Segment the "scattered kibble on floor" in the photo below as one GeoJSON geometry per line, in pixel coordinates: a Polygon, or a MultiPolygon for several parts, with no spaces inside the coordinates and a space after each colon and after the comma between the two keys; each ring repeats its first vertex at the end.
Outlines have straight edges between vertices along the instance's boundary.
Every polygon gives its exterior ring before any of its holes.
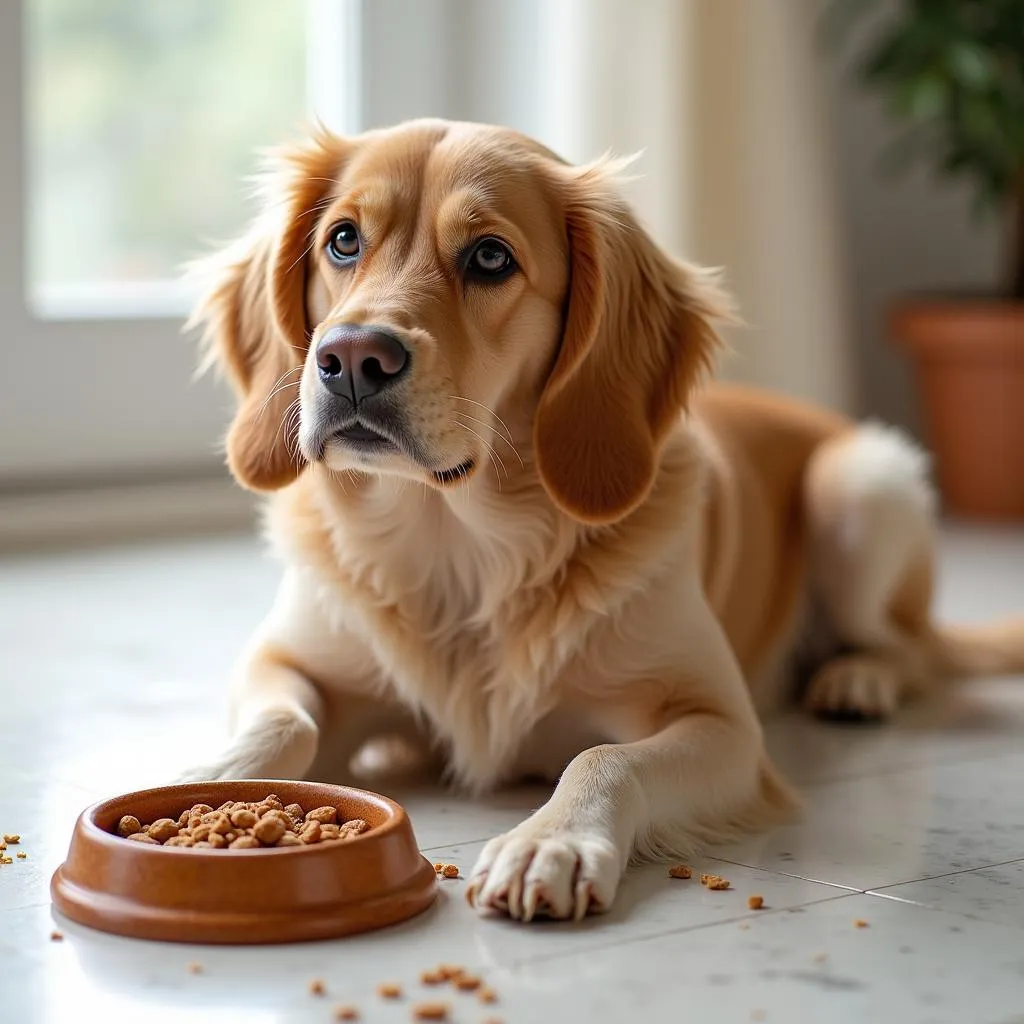
{"type": "Polygon", "coordinates": [[[199,963],[194,961],[187,964],[187,969],[188,973],[193,974],[198,974],[202,973],[203,969],[202,965],[199,963]]]}
{"type": "Polygon", "coordinates": [[[448,1019],[450,1008],[447,1004],[439,1002],[428,1002],[418,1004],[412,1008],[412,1016],[414,1020],[433,1021],[445,1021],[448,1019]]]}
{"type": "Polygon", "coordinates": [[[700,877],[701,884],[710,890],[726,890],[730,888],[730,882],[719,875],[711,874],[702,874],[700,877]]]}
{"type": "Polygon", "coordinates": [[[314,978],[309,983],[308,989],[311,995],[318,996],[323,996],[326,992],[326,987],[324,981],[319,978],[314,978]]]}
{"type": "Polygon", "coordinates": [[[492,989],[484,985],[479,991],[478,998],[481,1003],[488,1004],[494,1004],[497,1000],[497,993],[492,989]]]}
{"type": "Polygon", "coordinates": [[[692,876],[692,869],[687,865],[683,864],[679,864],[670,867],[668,870],[669,877],[677,879],[690,879],[692,876]]]}
{"type": "Polygon", "coordinates": [[[51,941],[58,942],[63,941],[64,937],[63,933],[58,930],[53,930],[50,934],[51,941]]]}
{"type": "Polygon", "coordinates": [[[752,910],[761,910],[764,906],[764,898],[760,895],[750,895],[747,900],[748,908],[752,910]]]}
{"type": "Polygon", "coordinates": [[[393,983],[381,983],[377,989],[378,994],[381,998],[388,999],[398,999],[402,997],[402,987],[393,983]]]}
{"type": "Polygon", "coordinates": [[[861,929],[869,927],[869,923],[865,920],[861,919],[855,919],[853,923],[855,928],[861,929]]]}
{"type": "Polygon", "coordinates": [[[356,1007],[349,1005],[340,1005],[334,1009],[334,1019],[338,1021],[355,1021],[359,1019],[360,1015],[356,1007]]]}
{"type": "Polygon", "coordinates": [[[19,843],[21,838],[20,834],[6,833],[3,835],[3,839],[6,844],[15,845],[19,843]]]}

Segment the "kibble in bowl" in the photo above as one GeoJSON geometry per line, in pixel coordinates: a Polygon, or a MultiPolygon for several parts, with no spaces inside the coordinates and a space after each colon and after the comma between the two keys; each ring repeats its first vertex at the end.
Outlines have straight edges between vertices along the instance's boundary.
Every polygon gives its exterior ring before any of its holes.
{"type": "Polygon", "coordinates": [[[78,818],[67,858],[51,880],[51,894],[58,911],[80,923],[122,935],[168,941],[241,944],[297,941],[333,937],[393,924],[425,909],[434,899],[437,884],[433,867],[419,853],[409,818],[399,804],[370,792],[316,783],[237,781],[166,787],[129,794],[93,805],[78,818]]]}
{"type": "Polygon", "coordinates": [[[163,817],[146,824],[135,814],[124,814],[117,823],[115,834],[129,840],[185,849],[253,850],[349,841],[369,831],[369,823],[361,818],[344,819],[344,812],[331,805],[306,810],[298,803],[284,805],[276,794],[270,793],[255,801],[225,800],[217,809],[201,802],[185,808],[177,816],[163,817]]]}

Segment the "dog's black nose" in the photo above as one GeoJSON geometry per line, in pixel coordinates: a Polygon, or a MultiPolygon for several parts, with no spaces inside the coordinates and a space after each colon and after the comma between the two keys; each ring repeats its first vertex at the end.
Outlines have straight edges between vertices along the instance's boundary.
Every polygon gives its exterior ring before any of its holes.
{"type": "Polygon", "coordinates": [[[356,406],[364,399],[379,392],[399,379],[408,367],[409,354],[397,337],[384,330],[352,324],[339,324],[326,331],[317,344],[316,355],[320,378],[330,392],[341,397],[348,397],[356,406]]]}

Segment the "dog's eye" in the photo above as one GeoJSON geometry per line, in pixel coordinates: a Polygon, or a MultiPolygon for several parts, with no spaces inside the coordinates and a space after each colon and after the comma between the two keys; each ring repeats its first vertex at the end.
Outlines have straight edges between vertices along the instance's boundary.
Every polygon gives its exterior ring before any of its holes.
{"type": "Polygon", "coordinates": [[[476,243],[469,256],[466,272],[478,278],[496,279],[505,277],[517,267],[510,248],[503,242],[493,237],[487,237],[476,243]]]}
{"type": "Polygon", "coordinates": [[[333,228],[329,236],[326,248],[329,257],[336,263],[348,263],[358,256],[361,248],[358,230],[352,222],[347,221],[339,224],[333,228]]]}

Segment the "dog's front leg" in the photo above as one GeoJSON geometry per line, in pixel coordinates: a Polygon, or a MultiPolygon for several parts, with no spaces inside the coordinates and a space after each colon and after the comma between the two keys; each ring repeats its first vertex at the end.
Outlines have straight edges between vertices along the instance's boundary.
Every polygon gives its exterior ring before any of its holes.
{"type": "Polygon", "coordinates": [[[583,751],[569,763],[548,803],[512,831],[489,842],[481,854],[468,886],[468,900],[482,910],[495,910],[526,922],[537,916],[580,919],[587,913],[608,910],[631,856],[657,854],[688,855],[701,843],[765,825],[795,804],[783,784],[776,779],[763,753],[761,732],[738,667],[711,610],[688,623],[703,632],[691,649],[700,660],[680,671],[678,682],[663,680],[678,697],[651,714],[651,734],[629,742],[602,745],[583,751]]]}
{"type": "Polygon", "coordinates": [[[209,762],[190,769],[179,776],[178,782],[207,781],[222,779],[301,779],[311,766],[317,751],[324,714],[324,702],[314,682],[285,658],[283,653],[267,645],[259,645],[240,662],[232,682],[231,705],[231,742],[209,762]]]}

